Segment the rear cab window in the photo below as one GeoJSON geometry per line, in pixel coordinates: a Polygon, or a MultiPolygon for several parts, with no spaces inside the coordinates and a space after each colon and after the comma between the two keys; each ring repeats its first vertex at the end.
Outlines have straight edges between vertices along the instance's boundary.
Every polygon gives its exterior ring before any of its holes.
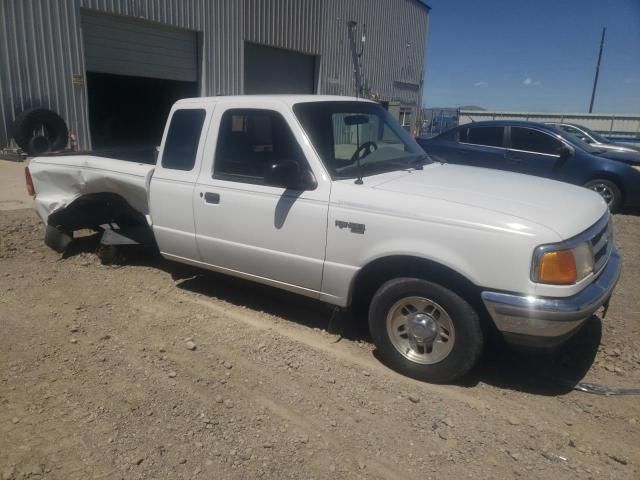
{"type": "Polygon", "coordinates": [[[464,128],[459,131],[459,141],[462,143],[485,146],[498,147],[504,147],[504,127],[500,126],[479,126],[475,127],[471,126],[471,127],[464,128]]]}
{"type": "Polygon", "coordinates": [[[194,168],[202,128],[206,114],[205,109],[181,109],[175,111],[172,116],[163,151],[161,164],[163,168],[176,170],[189,171],[194,168]]]}

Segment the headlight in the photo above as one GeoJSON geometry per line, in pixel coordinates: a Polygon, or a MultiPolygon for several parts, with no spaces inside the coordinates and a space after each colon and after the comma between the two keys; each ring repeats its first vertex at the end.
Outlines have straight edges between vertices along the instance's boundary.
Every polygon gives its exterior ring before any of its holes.
{"type": "Polygon", "coordinates": [[[554,249],[553,246],[543,246],[538,248],[534,254],[532,273],[532,279],[534,282],[550,284],[572,284],[578,282],[593,272],[594,266],[594,259],[591,247],[588,242],[583,242],[570,249],[554,249]]]}

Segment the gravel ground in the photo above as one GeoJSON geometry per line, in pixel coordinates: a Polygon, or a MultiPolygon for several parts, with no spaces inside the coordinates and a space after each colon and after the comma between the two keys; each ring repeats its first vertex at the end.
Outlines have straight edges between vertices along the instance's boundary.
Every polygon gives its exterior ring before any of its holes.
{"type": "Polygon", "coordinates": [[[291,478],[515,478],[640,478],[640,402],[637,396],[598,396],[572,390],[570,382],[578,379],[615,386],[640,387],[640,314],[639,310],[640,256],[637,246],[640,216],[616,215],[615,234],[623,255],[625,270],[605,321],[595,317],[564,349],[553,356],[524,355],[491,346],[476,370],[460,385],[434,386],[402,377],[380,364],[364,330],[344,315],[331,319],[331,311],[320,303],[262,286],[185,268],[137,251],[120,266],[102,266],[94,254],[95,238],[87,235],[65,259],[43,246],[43,227],[31,210],[0,211],[0,474],[2,479],[291,478]]]}

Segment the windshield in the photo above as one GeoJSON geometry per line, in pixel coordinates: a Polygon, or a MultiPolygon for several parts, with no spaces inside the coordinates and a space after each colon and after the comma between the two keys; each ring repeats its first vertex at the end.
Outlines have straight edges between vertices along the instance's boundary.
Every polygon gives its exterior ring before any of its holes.
{"type": "Polygon", "coordinates": [[[293,110],[325,165],[334,179],[373,175],[386,171],[419,168],[430,161],[423,150],[386,110],[376,103],[356,101],[337,101],[333,102],[307,102],[294,105],[293,110]]]}
{"type": "Polygon", "coordinates": [[[596,148],[587,143],[577,136],[563,129],[556,126],[548,126],[561,136],[572,144],[590,153],[602,153],[604,150],[596,148]]]}

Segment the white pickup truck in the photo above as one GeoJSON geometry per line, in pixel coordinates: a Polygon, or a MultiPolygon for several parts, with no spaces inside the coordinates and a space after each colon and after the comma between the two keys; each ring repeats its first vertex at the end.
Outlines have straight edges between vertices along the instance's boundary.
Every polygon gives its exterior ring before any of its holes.
{"type": "Polygon", "coordinates": [[[466,373],[477,361],[488,334],[498,330],[510,344],[552,346],[560,344],[601,307],[607,305],[622,266],[613,242],[609,211],[600,196],[584,188],[535,177],[480,168],[433,163],[395,120],[377,103],[353,98],[317,96],[247,96],[185,99],[176,103],[170,112],[155,166],[88,155],[45,156],[33,159],[25,173],[39,214],[47,226],[47,244],[61,249],[71,240],[74,230],[111,225],[122,235],[145,228],[165,258],[261,282],[324,301],[339,307],[367,311],[371,336],[382,358],[391,367],[407,375],[433,382],[449,382],[466,373]]]}

